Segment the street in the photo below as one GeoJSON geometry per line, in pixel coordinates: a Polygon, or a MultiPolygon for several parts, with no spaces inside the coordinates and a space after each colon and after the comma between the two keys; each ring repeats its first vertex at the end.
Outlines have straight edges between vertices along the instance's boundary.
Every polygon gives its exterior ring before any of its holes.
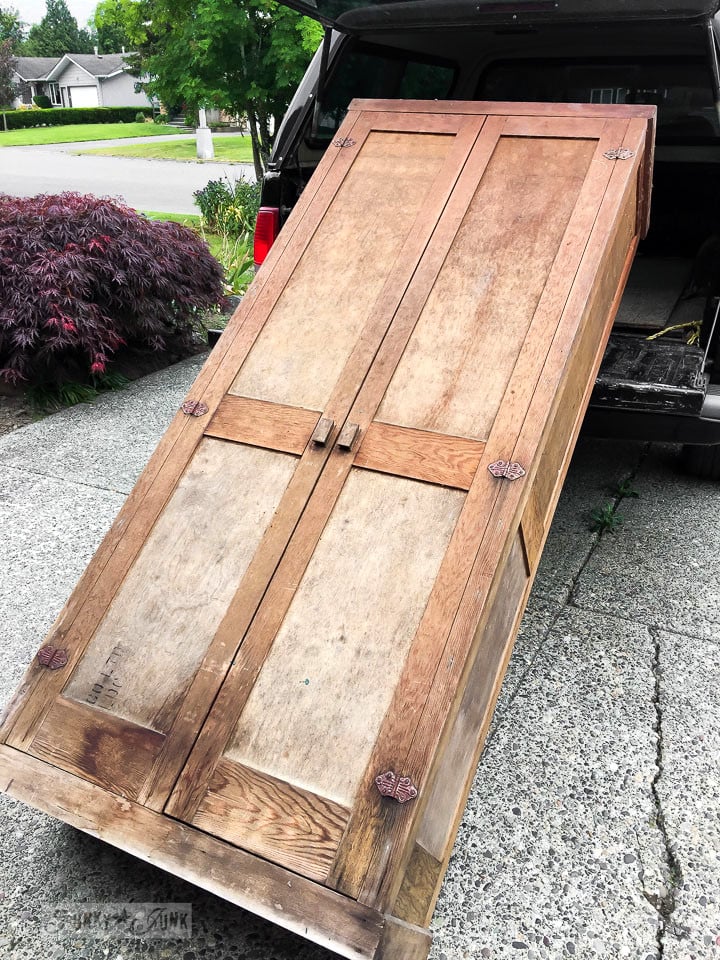
{"type": "Polygon", "coordinates": [[[119,198],[135,209],[197,215],[199,211],[193,200],[193,192],[204,187],[208,181],[226,177],[234,180],[242,173],[245,177],[255,179],[252,165],[208,162],[194,163],[99,156],[75,156],[74,151],[98,148],[120,143],[144,142],[148,137],[128,140],[15,147],[0,147],[0,192],[21,196],[72,191],[119,198]]]}

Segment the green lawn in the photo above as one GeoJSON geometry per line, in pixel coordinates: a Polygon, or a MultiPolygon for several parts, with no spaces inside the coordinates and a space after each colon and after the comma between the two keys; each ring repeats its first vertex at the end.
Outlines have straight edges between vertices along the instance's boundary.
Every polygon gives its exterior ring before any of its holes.
{"type": "Polygon", "coordinates": [[[198,214],[186,214],[168,213],[160,211],[138,210],[137,212],[142,214],[151,220],[158,220],[173,221],[192,228],[199,231],[201,223],[201,216],[198,214]]]}
{"type": "MultiPolygon", "coordinates": [[[[103,148],[81,151],[86,154],[126,157],[136,157],[150,159],[161,159],[202,162],[197,160],[196,151],[196,143],[193,139],[180,141],[166,141],[154,143],[145,143],[103,148]]],[[[238,135],[229,137],[214,138],[215,160],[225,163],[252,163],[251,137],[238,135]]]]}
{"type": "Polygon", "coordinates": [[[151,123],[109,123],[107,124],[75,124],[62,126],[29,128],[21,130],[0,131],[0,146],[17,146],[56,143],[65,143],[145,136],[155,136],[171,134],[177,134],[177,130],[170,126],[151,123]]]}
{"type": "MultiPolygon", "coordinates": [[[[201,226],[201,215],[178,214],[155,211],[141,210],[137,212],[144,214],[148,219],[161,221],[163,220],[176,222],[193,229],[202,235],[201,226]]],[[[215,234],[207,232],[203,234],[214,257],[218,258],[222,247],[222,238],[215,234]]]]}

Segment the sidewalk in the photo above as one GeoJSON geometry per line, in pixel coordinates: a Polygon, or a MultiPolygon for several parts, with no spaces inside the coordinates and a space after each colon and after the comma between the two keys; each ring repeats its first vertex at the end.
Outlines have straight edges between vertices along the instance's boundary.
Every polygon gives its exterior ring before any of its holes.
{"type": "MultiPolygon", "coordinates": [[[[433,960],[536,958],[718,960],[720,950],[720,486],[679,475],[673,448],[582,440],[572,464],[435,914],[433,960]],[[618,483],[628,477],[639,495],[618,504],[625,524],[601,537],[588,530],[588,513],[612,499],[618,483]]],[[[0,802],[0,955],[5,960],[106,960],[330,960],[332,955],[98,841],[2,796],[0,802]],[[191,940],[95,940],[69,935],[60,939],[43,925],[48,905],[61,901],[193,903],[193,934],[191,940]]],[[[5,559],[1,588],[0,704],[7,700],[195,376],[201,362],[195,358],[137,382],[126,391],[106,395],[0,438],[0,507],[5,559]]]]}

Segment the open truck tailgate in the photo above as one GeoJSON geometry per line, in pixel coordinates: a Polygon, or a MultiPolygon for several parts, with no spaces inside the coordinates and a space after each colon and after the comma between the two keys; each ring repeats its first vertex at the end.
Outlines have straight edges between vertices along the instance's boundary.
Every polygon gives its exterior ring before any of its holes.
{"type": "Polygon", "coordinates": [[[545,538],[639,236],[647,225],[654,108],[517,104],[356,101],[257,278],[29,670],[3,721],[0,786],[11,795],[349,957],[425,958],[431,942],[427,927],[545,538]]]}

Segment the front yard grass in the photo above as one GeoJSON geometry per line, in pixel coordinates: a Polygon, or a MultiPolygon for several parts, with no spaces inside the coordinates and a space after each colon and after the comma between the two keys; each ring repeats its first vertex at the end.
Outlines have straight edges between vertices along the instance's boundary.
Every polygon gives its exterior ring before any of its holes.
{"type": "MultiPolygon", "coordinates": [[[[200,162],[196,155],[196,141],[192,139],[123,145],[80,151],[84,154],[171,160],[191,162],[200,162]]],[[[216,161],[226,163],[252,163],[251,137],[239,135],[237,136],[217,137],[213,139],[216,161]]]]}
{"type": "Polygon", "coordinates": [[[150,123],[108,123],[106,124],[76,124],[61,126],[28,128],[20,130],[0,131],[0,146],[16,146],[93,141],[144,136],[157,136],[179,133],[173,126],[150,123]]]}
{"type": "Polygon", "coordinates": [[[204,238],[208,244],[211,253],[218,259],[222,246],[222,238],[218,235],[202,230],[201,224],[202,220],[201,215],[187,214],[179,214],[157,211],[139,210],[138,212],[145,215],[148,219],[155,220],[161,220],[177,222],[194,230],[204,238]]]}

